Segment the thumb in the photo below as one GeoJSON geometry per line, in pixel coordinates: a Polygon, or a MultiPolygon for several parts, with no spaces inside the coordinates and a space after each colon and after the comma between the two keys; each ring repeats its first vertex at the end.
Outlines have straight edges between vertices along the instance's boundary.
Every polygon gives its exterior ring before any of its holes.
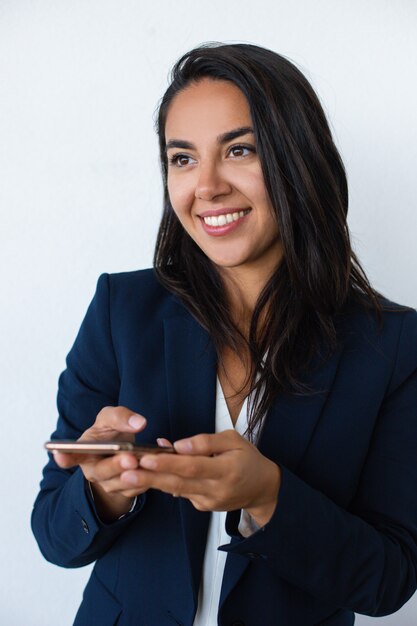
{"type": "MultiPolygon", "coordinates": [[[[92,435],[92,429],[94,432],[94,436],[98,431],[101,435],[102,431],[106,432],[111,431],[123,433],[131,433],[140,431],[144,429],[146,425],[146,419],[142,416],[126,407],[120,406],[113,407],[109,406],[104,408],[98,413],[94,425],[85,434],[92,435]]],[[[113,434],[109,436],[114,436],[113,434]]]]}
{"type": "Polygon", "coordinates": [[[201,434],[188,438],[176,441],[173,445],[178,453],[183,454],[210,456],[243,447],[245,440],[234,430],[230,429],[219,433],[211,434],[201,434]]]}

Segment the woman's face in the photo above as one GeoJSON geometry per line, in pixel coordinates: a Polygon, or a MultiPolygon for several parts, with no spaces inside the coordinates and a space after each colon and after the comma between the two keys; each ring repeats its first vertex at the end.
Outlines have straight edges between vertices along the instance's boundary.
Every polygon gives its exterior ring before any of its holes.
{"type": "Polygon", "coordinates": [[[278,264],[282,254],[278,230],[264,182],[261,166],[256,150],[251,117],[248,104],[242,92],[231,82],[205,78],[188,86],[173,99],[168,111],[165,129],[168,165],[168,190],[171,204],[183,227],[211,261],[221,268],[257,269],[263,272],[272,272],[278,264]]]}

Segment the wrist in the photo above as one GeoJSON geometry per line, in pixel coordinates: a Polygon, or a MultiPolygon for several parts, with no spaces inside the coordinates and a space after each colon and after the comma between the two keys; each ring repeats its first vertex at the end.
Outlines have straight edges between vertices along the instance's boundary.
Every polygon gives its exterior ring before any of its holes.
{"type": "Polygon", "coordinates": [[[86,482],[96,509],[97,514],[100,520],[105,523],[110,523],[116,521],[133,510],[138,497],[130,498],[117,493],[111,494],[107,492],[97,483],[86,482]]]}
{"type": "Polygon", "coordinates": [[[250,506],[244,508],[259,527],[265,526],[270,520],[276,508],[278,501],[278,496],[281,483],[281,471],[278,465],[270,461],[270,468],[262,490],[262,499],[250,506]]]}

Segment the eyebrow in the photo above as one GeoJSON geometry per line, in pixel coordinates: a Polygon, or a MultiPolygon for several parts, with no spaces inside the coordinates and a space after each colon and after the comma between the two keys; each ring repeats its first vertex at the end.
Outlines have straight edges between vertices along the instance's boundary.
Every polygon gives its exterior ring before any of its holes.
{"type": "MultiPolygon", "coordinates": [[[[217,141],[219,144],[223,144],[245,135],[248,134],[254,134],[253,127],[240,127],[226,132],[217,137],[217,141]]],[[[166,150],[169,150],[170,148],[191,149],[195,149],[195,145],[190,142],[184,140],[178,139],[173,139],[168,141],[166,145],[166,150]]]]}

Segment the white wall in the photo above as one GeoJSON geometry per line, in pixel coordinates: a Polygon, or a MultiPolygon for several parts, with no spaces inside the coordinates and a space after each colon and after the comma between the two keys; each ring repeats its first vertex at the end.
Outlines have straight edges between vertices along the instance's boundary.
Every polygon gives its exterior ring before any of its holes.
{"type": "MultiPolygon", "coordinates": [[[[356,248],[376,287],[400,302],[417,306],[417,211],[415,177],[417,157],[417,95],[415,85],[417,61],[417,3],[413,0],[232,0],[143,2],[130,0],[0,0],[0,273],[1,295],[0,371],[3,447],[0,580],[0,622],[9,626],[50,626],[71,624],[88,570],[62,570],[43,561],[29,531],[29,517],[45,457],[42,444],[54,427],[56,416],[55,399],[57,378],[100,274],[149,266],[161,207],[156,138],[153,129],[153,111],[166,86],[168,70],[179,55],[200,42],[211,40],[255,42],[289,56],[300,65],[317,89],[327,111],[348,170],[351,197],[350,222],[356,248]]],[[[398,626],[415,626],[417,619],[416,596],[396,615],[377,622],[398,626]]],[[[357,624],[370,624],[374,619],[358,617],[357,624]]]]}

